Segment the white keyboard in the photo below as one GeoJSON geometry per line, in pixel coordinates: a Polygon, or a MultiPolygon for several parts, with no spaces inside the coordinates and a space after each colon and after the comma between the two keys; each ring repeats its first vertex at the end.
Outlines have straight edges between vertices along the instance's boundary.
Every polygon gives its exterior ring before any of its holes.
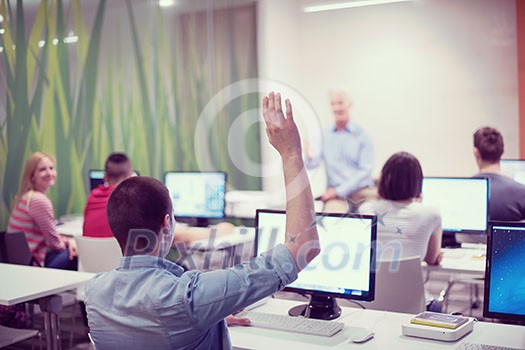
{"type": "Polygon", "coordinates": [[[457,350],[522,350],[524,349],[513,348],[501,346],[490,345],[482,344],[468,343],[464,343],[459,345],[456,349],[457,350]]]}
{"type": "Polygon", "coordinates": [[[332,336],[344,328],[344,323],[340,322],[312,319],[301,317],[297,317],[264,313],[251,311],[246,311],[239,315],[239,317],[245,317],[250,319],[252,326],[288,332],[301,333],[328,337],[332,336]]]}

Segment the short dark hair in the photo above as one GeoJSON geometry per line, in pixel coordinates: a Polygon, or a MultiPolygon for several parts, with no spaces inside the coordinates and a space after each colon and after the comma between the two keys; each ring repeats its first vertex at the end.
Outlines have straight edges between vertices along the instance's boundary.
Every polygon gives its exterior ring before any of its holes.
{"type": "Polygon", "coordinates": [[[483,161],[492,162],[499,162],[504,151],[504,143],[503,138],[501,134],[497,129],[490,127],[484,127],[477,130],[473,135],[474,145],[477,148],[481,158],[483,161]]]}
{"type": "MultiPolygon", "coordinates": [[[[172,215],[173,211],[172,204],[168,189],[159,180],[149,177],[140,176],[128,178],[122,182],[114,189],[109,198],[107,205],[107,213],[109,225],[123,252],[124,252],[128,239],[130,229],[148,229],[158,234],[166,214],[172,215]]],[[[140,249],[141,242],[137,245],[140,249]]]]}
{"type": "Polygon", "coordinates": [[[125,153],[120,152],[116,152],[109,155],[105,163],[105,172],[107,177],[109,181],[116,181],[124,179],[128,177],[131,171],[132,167],[131,162],[129,158],[125,153]]]}
{"type": "Polygon", "coordinates": [[[389,200],[406,200],[420,196],[422,191],[423,174],[421,166],[417,158],[406,152],[399,152],[392,155],[383,166],[378,187],[378,192],[381,198],[389,200]]]}

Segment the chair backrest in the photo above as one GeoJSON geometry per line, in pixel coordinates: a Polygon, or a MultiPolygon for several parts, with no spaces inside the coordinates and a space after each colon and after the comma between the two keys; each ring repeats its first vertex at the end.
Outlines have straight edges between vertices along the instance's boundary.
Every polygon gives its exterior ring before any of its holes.
{"type": "Polygon", "coordinates": [[[0,231],[0,262],[2,263],[6,263],[6,253],[5,240],[5,236],[6,232],[4,231],[0,231]]]}
{"type": "Polygon", "coordinates": [[[109,271],[118,266],[122,254],[118,243],[116,239],[112,237],[106,238],[98,238],[79,236],[75,236],[75,240],[77,244],[79,263],[79,271],[92,272],[104,272],[109,271]]]}
{"type": "Polygon", "coordinates": [[[22,232],[7,233],[3,232],[1,234],[0,241],[2,258],[3,262],[8,263],[22,265],[31,265],[35,263],[39,265],[33,257],[30,250],[25,234],[22,232]]]}
{"type": "Polygon", "coordinates": [[[370,309],[383,310],[397,312],[411,313],[415,314],[425,310],[425,295],[423,275],[421,265],[421,260],[419,256],[400,259],[396,261],[378,261],[376,275],[375,300],[365,306],[370,309]]]}

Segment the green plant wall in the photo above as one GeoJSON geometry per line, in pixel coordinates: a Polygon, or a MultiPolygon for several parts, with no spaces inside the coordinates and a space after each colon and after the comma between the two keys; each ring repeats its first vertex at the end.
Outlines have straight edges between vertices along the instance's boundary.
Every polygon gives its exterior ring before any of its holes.
{"type": "Polygon", "coordinates": [[[0,207],[0,230],[6,227],[12,201],[17,191],[25,159],[34,151],[43,150],[56,155],[58,178],[50,193],[57,214],[82,213],[88,192],[87,173],[90,168],[102,168],[106,157],[111,151],[124,151],[129,154],[135,167],[142,174],[162,179],[163,172],[169,170],[223,170],[228,172],[229,182],[239,189],[260,189],[261,184],[259,176],[249,176],[232,161],[228,151],[228,137],[240,137],[247,163],[260,163],[259,133],[256,127],[247,128],[246,135],[230,135],[230,127],[239,115],[258,106],[258,95],[248,92],[230,101],[226,101],[209,127],[210,134],[195,135],[195,128],[204,107],[222,88],[241,80],[257,77],[256,27],[256,7],[253,3],[233,8],[212,9],[210,1],[205,8],[192,8],[193,2],[187,0],[184,12],[161,8],[156,2],[115,0],[69,1],[42,1],[38,4],[0,0],[1,27],[0,42],[0,207]],[[205,169],[196,161],[195,144],[206,138],[211,162],[205,169]]]}

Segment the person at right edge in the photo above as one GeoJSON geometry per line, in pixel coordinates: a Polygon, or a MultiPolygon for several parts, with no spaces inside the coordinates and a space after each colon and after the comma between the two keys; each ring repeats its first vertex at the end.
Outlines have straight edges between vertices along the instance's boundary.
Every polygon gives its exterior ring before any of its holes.
{"type": "Polygon", "coordinates": [[[479,170],[479,172],[473,177],[485,178],[489,178],[490,186],[489,209],[489,220],[500,221],[518,221],[525,220],[525,186],[515,181],[511,178],[501,173],[500,164],[501,157],[504,151],[504,143],[503,138],[500,132],[494,128],[490,127],[484,127],[477,130],[473,136],[474,150],[474,154],[479,170]]]}
{"type": "Polygon", "coordinates": [[[286,117],[281,106],[281,95],[271,92],[263,100],[263,115],[269,140],[282,158],[286,191],[286,229],[285,242],[245,264],[239,264],[231,268],[206,272],[194,270],[184,272],[180,266],[164,259],[172,244],[174,228],[173,209],[168,190],[159,180],[147,177],[133,177],[123,181],[113,191],[108,202],[108,222],[122,249],[123,257],[118,268],[98,275],[88,282],[85,289],[90,332],[97,350],[114,349],[231,349],[231,344],[225,317],[255,302],[280,290],[297,278],[297,274],[321,252],[315,220],[313,199],[309,181],[303,162],[299,132],[294,121],[290,101],[286,100],[286,117]],[[143,232],[149,232],[149,240],[134,239],[137,229],[143,232]],[[153,249],[145,249],[153,243],[153,249]]]}

